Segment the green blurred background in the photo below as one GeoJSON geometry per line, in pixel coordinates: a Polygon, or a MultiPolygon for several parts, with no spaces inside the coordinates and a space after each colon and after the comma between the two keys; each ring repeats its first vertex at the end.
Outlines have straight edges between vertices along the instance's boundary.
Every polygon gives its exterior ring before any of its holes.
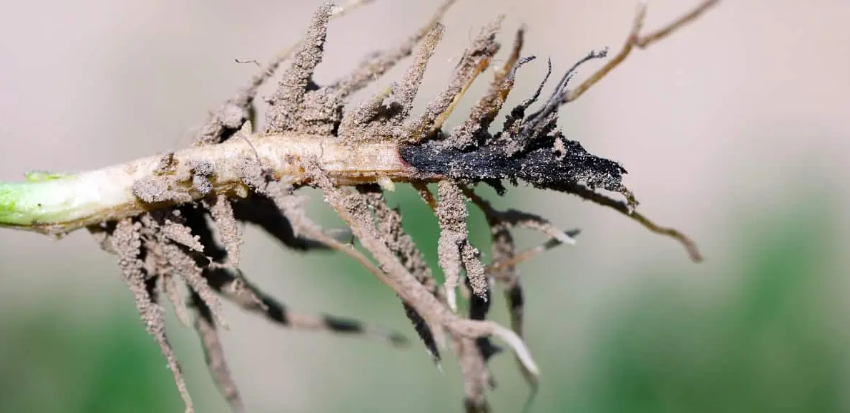
{"type": "MultiPolygon", "coordinates": [[[[580,140],[591,152],[623,162],[644,214],[695,237],[708,260],[693,265],[676,242],[651,234],[619,214],[570,197],[518,188],[502,199],[484,191],[498,206],[522,208],[543,214],[565,229],[582,228],[578,245],[554,250],[524,265],[528,343],[542,370],[542,387],[532,412],[850,412],[850,351],[848,259],[850,194],[845,177],[849,151],[850,37],[841,16],[850,16],[850,4],[842,1],[780,2],[724,2],[704,19],[648,50],[638,52],[598,87],[564,111],[561,124],[569,138],[580,140]]],[[[317,1],[113,2],[90,0],[65,5],[44,1],[9,3],[0,20],[0,180],[18,180],[27,169],[72,170],[92,168],[183,146],[206,114],[253,73],[253,66],[233,64],[233,58],[264,60],[299,36],[317,1]]],[[[0,231],[0,412],[181,412],[183,407],[158,348],[144,331],[112,257],[102,253],[85,233],[73,234],[59,243],[36,234],[0,231]]],[[[419,346],[396,350],[376,341],[281,329],[228,305],[226,315],[233,328],[222,334],[229,362],[251,412],[414,412],[461,411],[462,381],[450,355],[438,372],[419,346]]],[[[442,86],[464,44],[480,26],[502,12],[508,14],[501,40],[508,45],[518,24],[530,26],[526,53],[551,58],[559,71],[592,48],[621,45],[635,2],[463,0],[444,20],[449,28],[425,79],[420,105],[442,86]]],[[[340,314],[395,328],[415,338],[395,295],[345,257],[329,254],[302,255],[281,249],[275,241],[248,227],[242,265],[248,276],[296,310],[340,314]]],[[[368,51],[389,46],[428,18],[437,1],[383,1],[332,24],[326,62],[317,76],[320,82],[345,72],[368,51]]],[[[208,375],[196,336],[169,314],[168,325],[199,412],[227,412],[227,408],[208,375]]],[[[436,258],[436,220],[408,187],[400,187],[390,201],[402,209],[406,226],[429,258],[436,258]]],[[[496,412],[519,411],[528,391],[510,356],[500,355],[491,364],[499,387],[489,395],[496,412]]],[[[696,2],[653,1],[647,27],[657,27],[696,2]]],[[[511,104],[531,93],[546,67],[540,61],[521,74],[511,104]]],[[[489,241],[484,217],[474,212],[469,227],[476,245],[486,251],[489,241]]],[[[342,225],[312,192],[312,214],[327,228],[342,225]]],[[[495,295],[492,319],[508,324],[503,297],[495,295]]],[[[542,241],[538,234],[519,232],[518,243],[528,247],[542,241]]],[[[487,84],[482,81],[470,91],[461,115],[487,84]]]]}

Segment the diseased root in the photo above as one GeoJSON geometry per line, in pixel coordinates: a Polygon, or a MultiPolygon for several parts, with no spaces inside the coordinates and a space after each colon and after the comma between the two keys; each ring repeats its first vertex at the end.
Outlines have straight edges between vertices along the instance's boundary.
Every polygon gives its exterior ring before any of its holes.
{"type": "Polygon", "coordinates": [[[533,391],[538,386],[539,370],[523,340],[525,299],[517,264],[560,244],[574,244],[578,230],[563,231],[542,217],[512,209],[500,211],[473,191],[482,182],[504,195],[506,182],[515,186],[521,181],[532,186],[572,194],[623,213],[652,231],[681,241],[694,261],[702,258],[693,241],[676,230],[660,227],[636,211],[637,201],[621,180],[626,171],[619,163],[592,154],[558,130],[558,110],[579,97],[627,57],[633,47],[646,47],[691,21],[718,2],[709,0],[657,32],[640,36],[647,4],[641,0],[629,37],[620,53],[573,90],[567,87],[581,64],[607,56],[607,50],[590,52],[564,74],[538,109],[531,111],[551,73],[553,63],[534,94],[511,109],[499,131],[490,130],[514,86],[518,69],[535,58],[522,56],[525,28],[517,30],[509,56],[495,71],[487,92],[473,107],[468,117],[451,131],[443,130],[451,114],[474,81],[487,70],[501,46],[496,40],[502,17],[483,27],[460,57],[447,87],[438,93],[421,115],[411,113],[425,70],[445,30],[440,20],[455,0],[445,0],[430,21],[394,48],[373,54],[347,75],[322,87],[312,76],[322,60],[329,20],[372,0],[356,0],[341,9],[326,3],[316,12],[303,40],[274,58],[247,85],[212,113],[195,138],[194,148],[134,163],[132,168],[110,169],[85,177],[99,183],[121,170],[126,185],[94,196],[95,212],[77,211],[65,221],[26,221],[16,215],[7,223],[57,234],[86,224],[104,250],[116,255],[147,331],[161,347],[188,413],[194,410],[174,352],[166,339],[159,296],[164,293],[185,325],[195,325],[211,375],[235,413],[246,410],[226,361],[218,332],[226,326],[220,301],[221,297],[280,326],[373,337],[393,345],[407,344],[401,334],[343,317],[294,312],[250,282],[240,268],[241,223],[256,224],[288,248],[302,252],[336,250],[351,257],[399,295],[405,313],[435,364],[448,337],[458,357],[465,384],[465,407],[468,412],[490,412],[485,392],[496,385],[486,363],[501,350],[490,341],[496,337],[510,348],[533,391]],[[440,286],[412,237],[403,230],[401,211],[388,206],[382,191],[394,188],[393,179],[411,183],[436,215],[440,226],[439,264],[446,281],[440,286]],[[349,227],[335,235],[311,221],[296,190],[304,186],[314,186],[349,227]],[[469,240],[467,200],[485,213],[493,237],[487,264],[469,240]],[[282,71],[265,115],[264,134],[252,132],[256,92],[288,58],[292,63],[282,71]],[[359,104],[348,104],[351,97],[412,54],[412,62],[400,79],[359,104]],[[511,330],[487,319],[496,284],[503,289],[510,315],[511,330]],[[512,233],[515,228],[531,229],[548,237],[542,245],[518,252],[512,233]],[[458,314],[458,287],[468,296],[468,314],[458,314]],[[623,195],[622,202],[597,192],[597,188],[623,195]],[[189,289],[190,297],[181,297],[179,279],[189,289]],[[426,186],[437,183],[437,198],[426,186]],[[352,246],[354,236],[366,252],[352,246]],[[195,312],[193,324],[186,306],[195,312]]]}
{"type": "Polygon", "coordinates": [[[223,348],[221,344],[215,322],[209,308],[197,294],[192,294],[191,302],[196,312],[195,328],[199,336],[204,352],[206,362],[213,378],[234,413],[244,413],[245,409],[235,381],[232,376],[226,361],[223,348]]]}
{"type": "MultiPolygon", "coordinates": [[[[410,274],[436,298],[441,301],[445,301],[445,293],[439,289],[425,258],[412,239],[402,228],[401,214],[397,209],[393,209],[388,206],[379,187],[375,186],[362,186],[357,189],[363,193],[368,206],[373,212],[375,225],[378,232],[383,235],[386,245],[410,274]]],[[[441,358],[438,346],[443,340],[443,328],[438,325],[431,326],[416,309],[406,302],[402,302],[406,315],[413,325],[416,331],[435,363],[439,363],[441,358]]]]}
{"type": "MultiPolygon", "coordinates": [[[[319,169],[314,171],[314,178],[325,194],[325,199],[350,226],[355,235],[373,256],[384,271],[381,278],[386,284],[394,288],[401,298],[421,316],[430,325],[438,325],[445,329],[455,340],[473,339],[485,339],[494,335],[507,343],[527,370],[536,378],[539,371],[526,346],[515,333],[489,321],[461,318],[455,314],[409,272],[398,260],[377,231],[366,200],[356,193],[335,187],[319,169]]],[[[481,366],[494,351],[479,351],[475,353],[480,359],[474,363],[481,366]]],[[[481,388],[481,386],[468,384],[470,380],[480,381],[481,375],[476,373],[475,377],[465,375],[469,388],[481,388]]],[[[467,358],[472,356],[461,353],[462,358],[467,358]]],[[[481,372],[476,367],[475,372],[481,372]]],[[[459,351],[464,349],[455,347],[459,351]]]]}

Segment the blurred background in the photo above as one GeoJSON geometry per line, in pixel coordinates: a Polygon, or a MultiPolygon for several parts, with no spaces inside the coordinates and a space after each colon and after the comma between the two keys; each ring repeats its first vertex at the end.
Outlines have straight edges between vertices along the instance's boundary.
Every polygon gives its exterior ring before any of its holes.
{"type": "MultiPolygon", "coordinates": [[[[850,1],[726,1],[695,23],[649,49],[632,54],[623,66],[562,112],[562,130],[593,153],[622,162],[629,172],[625,181],[641,202],[639,210],[660,224],[680,229],[698,241],[707,261],[694,265],[675,241],[652,234],[616,212],[564,195],[517,188],[495,204],[539,212],[564,228],[582,228],[578,245],[553,250],[521,267],[527,294],[527,342],[542,369],[542,387],[532,412],[850,412],[850,280],[849,276],[850,191],[845,178],[850,149],[850,33],[847,29],[850,1]]],[[[181,1],[3,1],[0,25],[0,180],[20,180],[28,170],[73,171],[95,168],[186,146],[206,115],[252,76],[257,68],[233,59],[265,61],[300,37],[319,0],[181,1]]],[[[181,412],[183,408],[159,350],[143,329],[113,257],[103,253],[84,231],[58,242],[36,234],[4,230],[0,232],[0,412],[181,412]]],[[[438,372],[419,346],[397,350],[377,341],[282,329],[227,305],[231,331],[221,333],[230,365],[250,412],[461,412],[462,381],[451,354],[438,372]]],[[[592,49],[621,46],[630,27],[635,1],[597,0],[463,0],[445,16],[446,34],[430,66],[418,99],[420,107],[442,88],[465,45],[483,24],[505,13],[501,42],[508,49],[517,26],[529,26],[525,53],[543,58],[522,68],[508,106],[531,94],[544,74],[548,56],[559,74],[592,49]]],[[[248,226],[242,262],[246,275],[295,310],[346,315],[397,329],[416,340],[394,294],[346,258],[332,254],[301,255],[286,250],[258,230],[248,226]]],[[[326,57],[316,76],[320,85],[348,71],[370,51],[392,47],[429,18],[439,1],[383,0],[330,24],[326,57]]],[[[169,314],[168,325],[199,412],[229,411],[207,373],[197,336],[169,314]]],[[[429,258],[436,259],[436,220],[407,187],[401,187],[391,200],[403,210],[406,226],[429,258]]],[[[499,386],[489,397],[496,412],[518,412],[528,391],[510,356],[501,355],[491,362],[499,386]]],[[[653,0],[645,27],[655,29],[692,7],[697,1],[653,0]]],[[[484,217],[474,212],[469,227],[479,248],[490,248],[484,217]]],[[[342,225],[314,195],[314,217],[329,228],[342,225]]],[[[456,123],[488,84],[486,76],[474,86],[454,118],[456,123]]],[[[503,298],[497,293],[491,318],[508,324],[503,298]]],[[[542,241],[538,234],[520,232],[519,243],[526,248],[542,241]]],[[[358,99],[397,79],[404,63],[358,99]]],[[[602,63],[584,66],[579,79],[602,63]]]]}

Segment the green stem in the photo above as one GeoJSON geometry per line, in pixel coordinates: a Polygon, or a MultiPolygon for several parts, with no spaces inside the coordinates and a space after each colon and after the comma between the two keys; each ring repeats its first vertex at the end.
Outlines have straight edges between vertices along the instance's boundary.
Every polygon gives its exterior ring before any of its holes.
{"type": "Polygon", "coordinates": [[[250,136],[243,139],[232,139],[222,144],[190,148],[166,155],[145,158],[101,169],[74,174],[31,173],[27,175],[29,182],[0,183],[0,226],[60,235],[84,227],[136,215],[148,211],[220,194],[232,197],[247,195],[248,191],[243,179],[250,169],[256,170],[257,162],[271,171],[275,177],[297,185],[307,184],[301,160],[311,158],[339,185],[350,185],[375,182],[379,180],[408,181],[424,177],[400,159],[396,144],[380,142],[346,145],[327,137],[296,135],[275,135],[271,136],[250,136]],[[168,182],[168,197],[153,203],[142,202],[133,186],[141,180],[159,176],[168,182]],[[195,166],[201,164],[210,165],[212,173],[207,176],[211,192],[201,192],[193,182],[195,166]]]}

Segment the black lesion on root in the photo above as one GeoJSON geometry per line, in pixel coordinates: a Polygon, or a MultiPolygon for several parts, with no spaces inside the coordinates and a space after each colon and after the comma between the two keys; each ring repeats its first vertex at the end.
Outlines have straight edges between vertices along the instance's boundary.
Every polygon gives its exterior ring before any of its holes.
{"type": "Polygon", "coordinates": [[[619,163],[590,154],[577,142],[566,139],[558,132],[550,139],[538,140],[528,147],[511,157],[507,156],[503,147],[495,145],[486,145],[464,150],[459,150],[446,147],[438,140],[433,140],[421,145],[403,146],[399,151],[402,158],[412,166],[425,173],[444,175],[454,179],[474,182],[499,180],[524,181],[538,188],[555,189],[566,183],[583,183],[589,187],[618,192],[623,191],[622,178],[627,172],[619,163]],[[563,153],[555,149],[555,139],[560,139],[564,148],[563,153]]]}
{"type": "MultiPolygon", "coordinates": [[[[487,289],[486,296],[482,297],[475,294],[470,294],[469,301],[469,318],[473,320],[486,320],[490,309],[492,293],[492,289],[487,289]]],[[[479,337],[475,339],[476,345],[481,353],[485,363],[493,356],[503,351],[501,347],[495,345],[489,337],[479,337]]],[[[472,287],[468,278],[465,278],[465,286],[471,291],[472,287]]]]}
{"type": "MultiPolygon", "coordinates": [[[[406,338],[397,332],[376,327],[355,319],[326,314],[318,315],[290,312],[285,304],[265,292],[246,278],[240,269],[227,265],[227,251],[215,240],[204,210],[192,205],[185,205],[180,208],[181,216],[185,217],[186,223],[204,246],[204,254],[191,254],[202,270],[202,275],[209,284],[211,288],[245,310],[258,313],[274,323],[287,327],[315,329],[340,334],[374,336],[387,341],[394,345],[403,345],[407,343],[406,338]]],[[[264,225],[263,227],[291,248],[306,247],[292,242],[299,239],[294,237],[282,237],[264,225]]],[[[273,221],[278,229],[288,225],[288,221],[273,221]]],[[[268,217],[256,211],[255,219],[268,217]]],[[[292,235],[291,226],[288,226],[288,234],[292,235]]],[[[235,204],[234,211],[241,210],[235,204]]]]}
{"type": "MultiPolygon", "coordinates": [[[[566,186],[580,184],[592,189],[598,188],[624,194],[632,207],[635,203],[630,193],[622,184],[622,177],[628,172],[617,162],[590,154],[579,142],[567,139],[557,126],[558,114],[570,80],[580,65],[590,60],[606,56],[604,52],[591,52],[568,70],[559,81],[548,99],[543,102],[538,110],[528,114],[529,107],[537,101],[551,73],[551,61],[545,77],[533,95],[513,108],[506,118],[501,131],[491,135],[488,128],[502,105],[494,103],[489,112],[478,110],[489,116],[472,116],[463,127],[449,134],[441,131],[421,144],[403,145],[399,150],[401,158],[423,173],[441,175],[464,182],[484,182],[500,188],[499,182],[505,180],[513,182],[523,181],[537,188],[559,190],[566,186]],[[459,141],[470,142],[475,144],[457,145],[459,141]]],[[[495,91],[506,94],[513,88],[515,72],[522,66],[531,61],[533,56],[516,60],[503,85],[496,85],[495,91]]]]}
{"type": "Polygon", "coordinates": [[[403,306],[406,316],[411,323],[435,363],[439,363],[442,358],[435,338],[432,330],[423,317],[412,307],[408,304],[403,302],[403,306]]]}
{"type": "Polygon", "coordinates": [[[305,252],[311,250],[325,250],[329,248],[320,242],[302,237],[296,236],[292,225],[271,199],[262,194],[252,193],[249,198],[238,200],[232,203],[235,218],[239,221],[250,223],[260,227],[287,247],[296,251],[305,252]]]}
{"type": "Polygon", "coordinates": [[[512,314],[518,312],[522,311],[524,304],[524,299],[523,290],[517,286],[512,286],[506,290],[506,295],[508,302],[509,310],[512,314]]]}

